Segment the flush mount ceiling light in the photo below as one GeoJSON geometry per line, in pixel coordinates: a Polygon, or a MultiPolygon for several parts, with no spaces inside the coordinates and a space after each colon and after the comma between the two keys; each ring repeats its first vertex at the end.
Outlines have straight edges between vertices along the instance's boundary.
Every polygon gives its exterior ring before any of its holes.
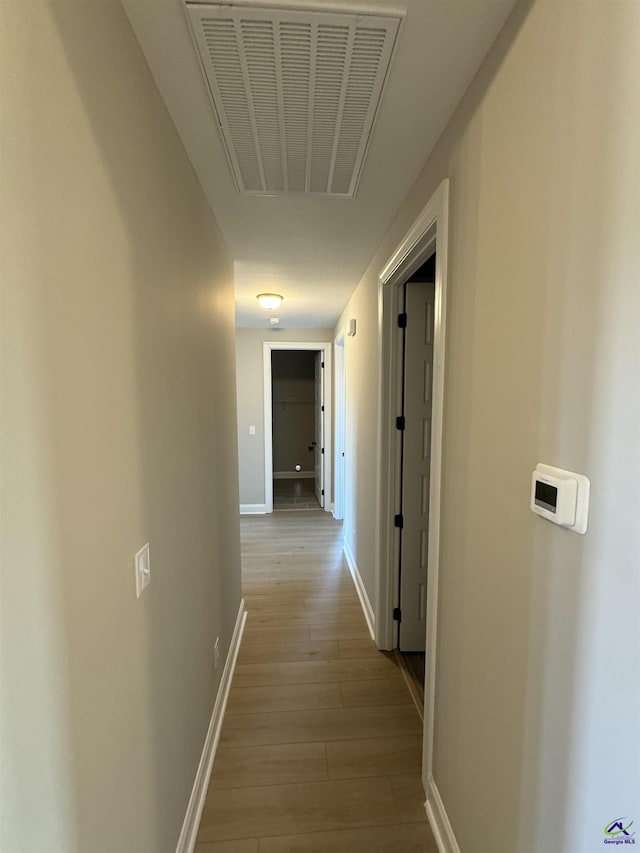
{"type": "Polygon", "coordinates": [[[256,296],[260,306],[268,310],[274,310],[280,305],[284,298],[280,294],[272,293],[261,293],[256,296]]]}
{"type": "Polygon", "coordinates": [[[399,30],[401,14],[389,12],[378,14],[284,8],[277,1],[273,6],[202,2],[186,0],[186,8],[235,182],[240,193],[257,194],[305,193],[349,197],[355,195],[399,30]]]}

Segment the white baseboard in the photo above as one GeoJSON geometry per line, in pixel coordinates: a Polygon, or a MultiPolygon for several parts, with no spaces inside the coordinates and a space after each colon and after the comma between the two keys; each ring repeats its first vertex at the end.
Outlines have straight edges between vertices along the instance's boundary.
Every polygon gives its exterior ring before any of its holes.
{"type": "Polygon", "coordinates": [[[346,560],[355,585],[369,631],[370,631],[371,638],[375,640],[375,614],[356,564],[355,559],[351,551],[349,546],[345,540],[343,548],[346,560]]]}
{"type": "Polygon", "coordinates": [[[302,478],[309,479],[315,479],[315,471],[302,471],[298,472],[294,471],[283,471],[281,472],[273,472],[273,479],[298,479],[302,478]]]}
{"type": "Polygon", "coordinates": [[[234,670],[247,616],[242,598],[236,622],[204,744],[194,783],[177,846],[176,853],[193,853],[218,743],[234,670]]]}
{"type": "Polygon", "coordinates": [[[440,853],[461,853],[442,800],[434,780],[430,777],[427,787],[427,799],[425,805],[428,819],[440,853]]]}
{"type": "Polygon", "coordinates": [[[266,504],[240,504],[240,515],[262,514],[266,514],[267,510],[266,504]]]}

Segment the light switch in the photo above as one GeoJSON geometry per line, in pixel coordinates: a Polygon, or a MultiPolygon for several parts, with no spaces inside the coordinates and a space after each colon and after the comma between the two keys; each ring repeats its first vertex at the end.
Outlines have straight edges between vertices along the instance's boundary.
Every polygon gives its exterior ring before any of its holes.
{"type": "Polygon", "coordinates": [[[249,428],[249,434],[251,435],[255,435],[256,433],[256,429],[255,425],[250,425],[249,428]]]}
{"type": "Polygon", "coordinates": [[[150,561],[149,542],[135,554],[134,562],[135,566],[136,588],[136,595],[138,599],[143,591],[150,583],[150,561]]]}

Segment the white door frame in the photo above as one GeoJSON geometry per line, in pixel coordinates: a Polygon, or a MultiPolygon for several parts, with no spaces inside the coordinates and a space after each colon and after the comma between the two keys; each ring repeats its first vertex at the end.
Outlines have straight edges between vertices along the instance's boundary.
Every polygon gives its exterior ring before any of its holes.
{"type": "Polygon", "coordinates": [[[331,344],[327,342],[283,342],[265,341],[263,345],[264,399],[265,482],[265,499],[266,513],[273,513],[273,454],[272,431],[272,379],[271,354],[272,350],[307,351],[319,351],[323,352],[324,370],[324,415],[323,419],[324,447],[324,471],[325,511],[331,511],[331,474],[332,464],[331,441],[331,344]]]}
{"type": "Polygon", "coordinates": [[[334,490],[333,513],[335,519],[340,520],[344,519],[345,506],[345,460],[344,456],[345,448],[346,423],[345,374],[345,346],[346,338],[344,329],[342,329],[334,340],[335,364],[335,381],[334,385],[335,399],[335,412],[334,433],[335,443],[334,466],[334,490]]]}
{"type": "Polygon", "coordinates": [[[381,649],[397,648],[397,623],[393,622],[392,611],[397,596],[399,547],[398,532],[394,525],[394,516],[399,505],[400,459],[398,432],[395,427],[395,418],[398,413],[397,391],[402,365],[399,355],[400,336],[397,325],[401,285],[436,251],[434,329],[433,412],[431,447],[430,495],[427,596],[425,697],[423,747],[423,781],[429,805],[432,783],[436,658],[438,582],[439,569],[444,375],[447,288],[448,218],[449,181],[444,179],[379,274],[378,302],[379,308],[379,407],[378,526],[376,640],[381,649]]]}

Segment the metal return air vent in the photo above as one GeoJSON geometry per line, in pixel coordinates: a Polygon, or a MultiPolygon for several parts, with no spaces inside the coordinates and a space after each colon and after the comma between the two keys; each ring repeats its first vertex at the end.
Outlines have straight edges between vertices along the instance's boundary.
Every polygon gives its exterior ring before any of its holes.
{"type": "Polygon", "coordinates": [[[400,17],[316,12],[186,2],[187,11],[209,87],[234,177],[241,194],[310,193],[351,197],[355,193],[399,27],[400,17]]]}

